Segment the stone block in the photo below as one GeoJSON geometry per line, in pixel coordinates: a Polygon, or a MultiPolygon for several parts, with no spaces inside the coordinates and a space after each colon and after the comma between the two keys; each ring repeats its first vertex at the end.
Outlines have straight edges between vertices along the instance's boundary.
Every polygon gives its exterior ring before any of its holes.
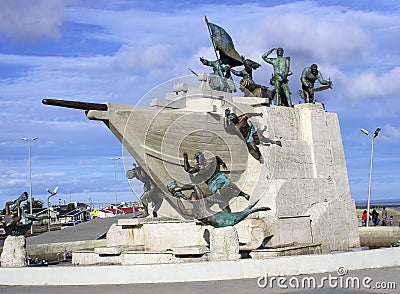
{"type": "Polygon", "coordinates": [[[206,246],[185,246],[183,247],[173,247],[172,250],[175,256],[196,255],[202,255],[210,251],[209,250],[206,246]]]}
{"type": "Polygon", "coordinates": [[[27,266],[26,243],[25,236],[7,236],[4,243],[3,248],[1,255],[1,267],[23,267],[27,266]]]}
{"type": "Polygon", "coordinates": [[[107,240],[107,246],[133,246],[144,245],[144,240],[143,231],[142,227],[128,228],[122,228],[124,227],[116,224],[113,224],[108,231],[106,236],[107,240]]]}
{"type": "Polygon", "coordinates": [[[142,228],[144,239],[145,250],[156,251],[165,251],[176,247],[195,246],[199,245],[202,246],[208,246],[207,237],[208,233],[206,231],[211,227],[196,225],[195,221],[190,222],[180,221],[170,221],[168,222],[157,222],[144,224],[142,228]]]}
{"type": "Polygon", "coordinates": [[[120,260],[121,264],[125,265],[138,264],[151,264],[172,263],[176,263],[177,261],[172,252],[173,251],[165,252],[158,252],[154,251],[138,252],[130,251],[132,252],[127,252],[121,255],[121,259],[120,260]]]}
{"type": "Polygon", "coordinates": [[[95,253],[101,255],[120,255],[121,253],[121,248],[119,247],[98,247],[94,249],[94,251],[95,253]]]}
{"type": "Polygon", "coordinates": [[[139,218],[132,218],[130,219],[118,219],[118,226],[141,226],[143,224],[143,220],[139,218]]]}
{"type": "Polygon", "coordinates": [[[234,227],[230,226],[222,228],[214,228],[211,230],[210,241],[211,260],[215,261],[228,260],[236,260],[240,259],[241,255],[239,253],[239,239],[237,231],[234,227]]]}

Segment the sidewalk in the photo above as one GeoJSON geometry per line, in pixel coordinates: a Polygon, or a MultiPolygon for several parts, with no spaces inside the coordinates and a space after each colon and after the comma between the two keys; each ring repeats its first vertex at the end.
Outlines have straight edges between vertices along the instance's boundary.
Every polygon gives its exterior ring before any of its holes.
{"type": "MultiPolygon", "coordinates": [[[[334,288],[325,283],[325,287],[317,289],[312,289],[308,288],[303,289],[290,287],[287,281],[285,284],[287,289],[278,288],[276,281],[272,288],[268,286],[264,288],[260,288],[257,284],[257,279],[249,279],[218,281],[200,282],[170,283],[148,284],[103,285],[77,286],[0,286],[0,293],[9,294],[87,294],[101,294],[116,293],[120,294],[149,293],[175,294],[180,293],[205,294],[217,293],[220,294],[243,293],[318,293],[355,293],[398,293],[400,288],[400,267],[388,268],[373,269],[349,271],[345,277],[364,279],[369,278],[373,279],[368,285],[372,288],[358,287],[341,287],[340,284],[334,288]],[[377,283],[388,286],[395,282],[396,289],[376,289],[377,283]]],[[[293,277],[286,277],[287,280],[294,279],[313,278],[319,282],[324,278],[331,276],[338,277],[336,272],[293,277]]],[[[132,275],[132,281],[136,277],[132,275]]]]}

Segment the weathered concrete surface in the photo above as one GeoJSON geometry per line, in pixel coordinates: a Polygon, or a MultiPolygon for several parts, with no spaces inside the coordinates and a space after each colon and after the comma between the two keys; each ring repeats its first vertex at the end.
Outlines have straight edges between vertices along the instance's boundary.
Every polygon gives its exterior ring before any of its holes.
{"type": "Polygon", "coordinates": [[[39,260],[44,259],[52,261],[55,260],[63,259],[65,253],[69,256],[74,252],[78,250],[98,248],[97,247],[105,246],[108,241],[104,239],[99,240],[75,241],[70,242],[66,242],[32,245],[27,245],[26,250],[29,257],[33,260],[37,257],[39,260]]]}
{"type": "Polygon", "coordinates": [[[242,279],[263,277],[267,274],[271,276],[286,276],[317,273],[332,272],[344,267],[349,271],[372,268],[393,267],[400,266],[400,248],[386,248],[381,249],[353,252],[313,255],[302,255],[254,260],[250,259],[244,259],[233,261],[186,263],[148,265],[116,266],[60,266],[44,268],[0,268],[0,285],[112,285],[146,283],[181,282],[198,281],[208,281],[242,279]]]}
{"type": "Polygon", "coordinates": [[[163,251],[170,250],[175,247],[196,246],[207,246],[209,242],[208,238],[211,227],[205,226],[197,225],[197,221],[171,220],[166,220],[154,218],[144,219],[131,219],[121,220],[116,224],[112,225],[107,234],[107,246],[140,246],[149,251],[163,251]]]}
{"type": "Polygon", "coordinates": [[[236,260],[240,259],[241,255],[239,253],[239,237],[236,229],[231,226],[220,228],[215,228],[211,229],[210,240],[210,244],[211,260],[215,261],[224,260],[236,260]]]}
{"type": "MultiPolygon", "coordinates": [[[[70,227],[68,227],[62,230],[46,232],[39,235],[26,238],[26,249],[27,255],[33,259],[37,258],[40,259],[57,260],[58,258],[62,259],[64,252],[67,251],[70,253],[77,250],[92,249],[96,247],[104,246],[108,243],[106,239],[97,239],[105,236],[111,225],[123,219],[132,219],[132,214],[128,214],[124,215],[119,215],[115,217],[107,218],[99,218],[70,227]]],[[[4,249],[0,248],[0,252],[4,249]]]]}
{"type": "Polygon", "coordinates": [[[385,227],[379,226],[375,227],[359,227],[360,239],[361,246],[372,248],[389,247],[391,243],[395,243],[400,242],[400,227],[393,227],[387,226],[385,227]]]}
{"type": "MultiPolygon", "coordinates": [[[[298,104],[293,108],[272,106],[268,107],[256,107],[255,111],[265,113],[263,118],[252,118],[252,121],[257,123],[259,129],[265,128],[264,137],[281,140],[281,147],[275,144],[259,145],[266,164],[261,165],[249,156],[248,167],[238,184],[248,193],[252,195],[251,201],[261,198],[258,205],[271,207],[271,211],[258,213],[257,217],[265,222],[265,236],[273,235],[266,245],[275,246],[294,242],[303,243],[321,243],[322,252],[327,252],[360,246],[355,206],[350,194],[346,165],[342,143],[338,118],[336,114],[326,112],[320,103],[313,104],[298,104]]],[[[248,229],[249,225],[245,221],[236,225],[240,237],[248,229]]],[[[231,207],[239,211],[243,206],[243,200],[234,200],[231,207]]]]}
{"type": "Polygon", "coordinates": [[[386,267],[380,268],[354,270],[350,271],[348,275],[352,277],[358,277],[361,279],[368,276],[372,280],[369,285],[357,287],[351,287],[359,290],[352,290],[345,286],[341,287],[335,286],[334,282],[331,287],[326,280],[329,276],[338,277],[336,270],[331,272],[311,274],[304,276],[298,276],[301,285],[301,279],[306,278],[310,278],[316,281],[326,281],[324,286],[317,289],[304,289],[304,287],[293,285],[289,287],[287,280],[284,286],[277,286],[276,280],[272,286],[270,282],[266,288],[260,288],[257,284],[258,279],[254,278],[216,281],[188,282],[145,284],[94,285],[78,286],[15,286],[11,287],[6,285],[0,286],[0,293],[5,294],[19,294],[23,293],[36,294],[69,294],[78,292],[84,294],[114,293],[125,294],[132,294],[134,287],[134,293],[160,293],[167,294],[186,293],[197,294],[214,293],[223,294],[242,293],[263,294],[267,293],[271,294],[286,293],[318,294],[336,294],[373,293],[383,294],[385,290],[377,289],[375,282],[396,282],[397,288],[386,286],[386,293],[398,293],[398,286],[400,283],[400,267],[386,267]]]}
{"type": "Polygon", "coordinates": [[[262,249],[252,250],[249,255],[254,259],[260,259],[272,257],[283,256],[301,255],[316,254],[321,254],[321,248],[320,244],[293,244],[291,245],[274,248],[268,248],[262,249]]]}
{"type": "Polygon", "coordinates": [[[1,267],[24,267],[27,265],[26,242],[24,236],[13,236],[9,235],[6,239],[4,243],[3,250],[1,254],[1,267]]]}
{"type": "Polygon", "coordinates": [[[133,247],[116,246],[114,247],[100,247],[93,250],[79,250],[74,252],[72,258],[72,264],[75,265],[124,265],[149,264],[174,263],[181,263],[207,261],[209,260],[209,249],[204,246],[196,246],[176,247],[171,250],[159,251],[144,251],[143,248],[133,247]]]}

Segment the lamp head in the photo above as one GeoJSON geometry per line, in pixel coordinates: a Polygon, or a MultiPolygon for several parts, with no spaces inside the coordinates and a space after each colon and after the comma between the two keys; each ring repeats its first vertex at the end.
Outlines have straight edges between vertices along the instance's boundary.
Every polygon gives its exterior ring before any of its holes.
{"type": "Polygon", "coordinates": [[[361,128],[361,130],[365,135],[369,136],[369,132],[365,129],[361,128]]]}
{"type": "Polygon", "coordinates": [[[55,191],[51,191],[48,187],[46,190],[50,195],[51,193],[51,197],[52,196],[56,195],[59,189],[59,187],[57,187],[53,190],[55,191]]]}
{"type": "Polygon", "coordinates": [[[381,127],[377,127],[374,132],[373,138],[376,138],[379,134],[381,129],[379,128],[381,127]]]}

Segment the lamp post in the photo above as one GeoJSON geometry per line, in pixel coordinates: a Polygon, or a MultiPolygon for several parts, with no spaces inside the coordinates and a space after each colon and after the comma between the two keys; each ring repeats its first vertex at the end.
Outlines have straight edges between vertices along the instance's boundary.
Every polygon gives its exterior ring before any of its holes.
{"type": "Polygon", "coordinates": [[[374,132],[372,136],[370,136],[368,131],[364,129],[361,129],[362,132],[366,135],[371,138],[371,152],[370,163],[369,180],[368,193],[367,210],[367,214],[366,227],[369,227],[369,223],[370,203],[371,194],[372,174],[373,159],[374,147],[374,140],[379,134],[381,129],[378,127],[377,127],[374,132]]]}
{"type": "Polygon", "coordinates": [[[56,195],[59,189],[59,187],[57,187],[53,190],[55,191],[51,191],[48,187],[46,191],[50,194],[47,199],[47,206],[48,222],[48,231],[50,231],[50,224],[51,220],[50,213],[50,198],[56,195]]]}
{"type": "Polygon", "coordinates": [[[116,161],[120,159],[120,157],[112,157],[108,158],[108,159],[113,161],[114,163],[114,188],[115,204],[115,216],[117,213],[117,201],[116,184],[116,161]]]}
{"type": "MultiPolygon", "coordinates": [[[[38,138],[39,137],[34,137],[32,138],[21,138],[21,140],[28,142],[29,146],[29,167],[29,179],[30,191],[29,195],[30,199],[30,214],[32,215],[33,208],[33,204],[32,187],[32,177],[31,158],[31,142],[37,140],[38,138]]],[[[31,227],[31,234],[33,234],[33,224],[31,227]]]]}

